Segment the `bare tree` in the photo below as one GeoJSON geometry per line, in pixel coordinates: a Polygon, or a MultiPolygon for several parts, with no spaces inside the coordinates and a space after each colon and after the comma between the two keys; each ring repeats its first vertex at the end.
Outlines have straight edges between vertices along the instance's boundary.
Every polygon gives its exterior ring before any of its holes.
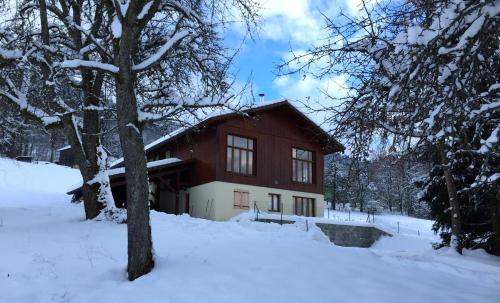
{"type": "Polygon", "coordinates": [[[121,221],[119,213],[114,207],[105,166],[101,165],[105,160],[106,156],[100,140],[100,111],[105,109],[101,94],[105,73],[85,68],[81,68],[70,74],[61,72],[58,66],[60,60],[68,56],[78,56],[85,58],[99,56],[93,41],[103,25],[103,8],[88,1],[77,2],[71,1],[48,2],[43,0],[37,2],[23,1],[15,9],[15,14],[8,22],[10,29],[3,46],[11,49],[6,53],[11,67],[2,70],[2,89],[0,93],[8,101],[17,106],[19,110],[49,128],[62,127],[65,131],[83,178],[83,194],[86,218],[91,219],[96,217],[104,206],[107,217],[121,221]],[[91,27],[88,31],[82,31],[82,23],[91,27]],[[83,5],[89,10],[85,12],[83,5]],[[95,13],[91,17],[89,11],[95,13]]]}
{"type": "MultiPolygon", "coordinates": [[[[397,5],[390,1],[370,3],[362,0],[361,13],[356,16],[343,15],[334,19],[326,18],[331,39],[303,54],[297,54],[291,60],[280,65],[282,73],[303,73],[319,77],[340,73],[349,75],[348,83],[352,93],[344,99],[340,106],[328,106],[320,109],[330,113],[330,121],[335,126],[334,131],[341,133],[356,147],[357,141],[369,146],[373,139],[385,138],[392,140],[394,146],[405,151],[427,150],[431,148],[438,153],[447,189],[451,227],[451,245],[460,253],[464,244],[463,239],[461,213],[464,209],[459,203],[459,194],[451,168],[462,155],[484,159],[481,171],[476,174],[476,180],[465,191],[472,194],[490,190],[498,185],[497,169],[493,168],[498,158],[498,94],[500,90],[498,83],[498,18],[500,11],[498,1],[457,1],[407,1],[397,5]],[[329,62],[316,69],[319,60],[329,62]],[[367,140],[362,141],[356,140],[362,133],[367,140]],[[474,136],[468,135],[472,128],[474,136]]],[[[497,211],[497,206],[491,205],[491,211],[497,211]]]]}
{"type": "Polygon", "coordinates": [[[142,132],[143,123],[148,120],[165,119],[187,113],[196,115],[201,109],[227,105],[231,98],[227,95],[230,87],[228,81],[228,67],[233,58],[223,46],[218,33],[230,20],[234,11],[249,27],[255,22],[257,5],[251,0],[215,1],[165,1],[113,0],[105,1],[107,37],[95,42],[95,47],[103,49],[106,54],[100,58],[111,57],[111,61],[75,58],[62,61],[60,66],[66,68],[87,68],[106,72],[114,77],[116,92],[116,103],[119,136],[124,157],[127,183],[128,269],[129,280],[133,280],[150,271],[153,266],[152,246],[148,199],[149,190],[142,132]]]}

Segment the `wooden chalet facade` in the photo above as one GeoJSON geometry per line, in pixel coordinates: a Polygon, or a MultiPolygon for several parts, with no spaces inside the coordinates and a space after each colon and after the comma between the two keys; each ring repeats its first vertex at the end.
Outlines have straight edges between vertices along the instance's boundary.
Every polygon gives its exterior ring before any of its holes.
{"type": "MultiPolygon", "coordinates": [[[[343,150],[343,146],[329,136],[317,125],[287,101],[283,100],[261,104],[243,113],[229,113],[212,116],[194,127],[178,130],[147,145],[146,150],[151,193],[150,198],[151,207],[156,210],[175,214],[188,213],[192,216],[216,220],[226,220],[256,205],[261,212],[279,212],[309,216],[323,216],[323,177],[324,155],[343,150]]],[[[124,207],[126,202],[125,177],[122,160],[117,160],[111,167],[110,175],[113,194],[118,207],[124,207]]]]}

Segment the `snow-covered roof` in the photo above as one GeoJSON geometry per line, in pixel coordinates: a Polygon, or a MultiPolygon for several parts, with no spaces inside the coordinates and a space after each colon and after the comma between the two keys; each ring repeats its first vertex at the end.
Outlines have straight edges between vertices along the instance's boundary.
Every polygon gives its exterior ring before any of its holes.
{"type": "MultiPolygon", "coordinates": [[[[194,126],[182,127],[171,132],[166,135],[161,137],[145,146],[145,150],[146,152],[170,140],[191,129],[194,129],[212,120],[226,116],[237,114],[243,114],[265,108],[272,107],[275,105],[286,104],[294,108],[313,124],[317,126],[320,129],[324,131],[321,126],[317,124],[298,109],[286,99],[278,99],[276,100],[268,101],[249,107],[244,108],[238,111],[227,109],[216,111],[208,115],[194,126]]],[[[123,163],[123,158],[119,158],[109,166],[114,167],[123,163]]]]}
{"type": "MultiPolygon", "coordinates": [[[[150,169],[156,168],[176,163],[187,162],[177,158],[167,158],[160,160],[147,162],[147,168],[150,169]]],[[[109,169],[107,172],[108,176],[111,177],[126,173],[125,172],[125,167],[118,167],[120,168],[109,169]]],[[[72,193],[77,190],[81,188],[83,184],[81,182],[77,184],[75,184],[69,188],[68,189],[68,193],[72,193]]]]}
{"type": "Polygon", "coordinates": [[[67,145],[58,149],[57,150],[57,151],[61,151],[66,150],[71,148],[71,146],[69,145],[67,145]]]}
{"type": "MultiPolygon", "coordinates": [[[[183,161],[177,158],[167,158],[165,159],[155,161],[147,162],[147,168],[153,168],[164,165],[183,161]]],[[[108,172],[108,176],[112,176],[120,174],[125,173],[125,167],[118,167],[120,168],[109,169],[108,172]]]]}
{"type": "MultiPolygon", "coordinates": [[[[145,146],[145,150],[146,152],[151,149],[165,142],[190,129],[200,125],[212,119],[226,115],[237,113],[236,111],[227,109],[223,110],[215,111],[208,115],[199,122],[194,126],[188,126],[179,128],[157,139],[150,143],[145,146]]],[[[253,110],[264,107],[283,102],[289,102],[285,99],[278,99],[276,100],[269,101],[250,107],[246,108],[242,111],[244,112],[249,110],[253,110]]],[[[113,167],[122,163],[123,163],[123,156],[110,164],[110,167],[113,167]]]]}

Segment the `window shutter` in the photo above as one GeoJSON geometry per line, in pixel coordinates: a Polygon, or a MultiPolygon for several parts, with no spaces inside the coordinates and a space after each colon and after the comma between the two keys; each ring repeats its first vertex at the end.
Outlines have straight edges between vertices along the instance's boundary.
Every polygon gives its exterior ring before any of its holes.
{"type": "Polygon", "coordinates": [[[234,206],[240,207],[241,205],[241,193],[237,191],[234,191],[234,206]]]}
{"type": "Polygon", "coordinates": [[[242,192],[241,194],[242,198],[240,206],[248,208],[249,206],[249,193],[242,192]]]}

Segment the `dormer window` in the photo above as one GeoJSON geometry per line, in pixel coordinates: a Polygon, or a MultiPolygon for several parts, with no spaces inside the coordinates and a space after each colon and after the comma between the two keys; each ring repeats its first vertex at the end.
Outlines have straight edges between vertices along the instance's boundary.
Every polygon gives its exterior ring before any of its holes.
{"type": "Polygon", "coordinates": [[[292,148],[292,180],[296,182],[307,183],[313,183],[313,169],[314,165],[313,156],[313,152],[307,150],[296,148],[292,148]]]}
{"type": "Polygon", "coordinates": [[[254,175],[254,159],[255,145],[253,139],[232,135],[227,135],[227,152],[226,171],[229,172],[246,175],[254,175]]]}

